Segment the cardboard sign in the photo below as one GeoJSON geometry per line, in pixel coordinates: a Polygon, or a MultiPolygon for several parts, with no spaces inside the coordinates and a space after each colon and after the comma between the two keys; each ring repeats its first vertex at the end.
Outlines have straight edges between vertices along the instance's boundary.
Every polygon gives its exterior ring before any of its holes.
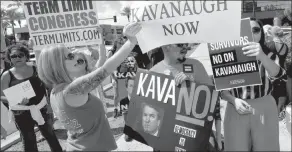
{"type": "Polygon", "coordinates": [[[222,90],[252,85],[261,85],[262,83],[259,71],[258,60],[257,62],[256,57],[249,57],[243,54],[242,47],[249,42],[253,42],[253,35],[251,31],[250,20],[248,19],[242,19],[241,24],[241,36],[239,41],[237,40],[223,42],[213,43],[208,44],[208,46],[212,68],[214,80],[215,80],[215,84],[216,90],[222,90]]]}
{"type": "Polygon", "coordinates": [[[118,70],[114,71],[114,76],[118,79],[134,78],[136,75],[137,69],[139,68],[138,65],[137,60],[135,58],[138,54],[134,53],[136,52],[131,52],[128,56],[121,64],[117,69],[118,70]]]}
{"type": "Polygon", "coordinates": [[[143,1],[140,7],[136,6],[131,8],[131,16],[130,18],[132,22],[141,22],[142,30],[137,35],[138,41],[143,53],[147,52],[153,49],[167,44],[184,43],[199,43],[206,42],[210,43],[222,41],[226,41],[238,39],[240,35],[241,1],[205,1],[202,0],[198,1],[149,1],[147,2],[143,1]],[[229,21],[223,21],[224,19],[229,21]]]}
{"type": "Polygon", "coordinates": [[[126,121],[126,125],[124,132],[129,136],[140,142],[150,146],[157,150],[166,151],[204,151],[209,141],[209,138],[212,130],[213,120],[214,120],[213,115],[216,102],[218,99],[218,92],[214,90],[214,86],[209,86],[196,83],[191,83],[189,87],[186,87],[186,83],[182,83],[181,87],[176,87],[172,76],[169,76],[153,72],[143,71],[139,69],[136,75],[135,84],[131,98],[128,114],[126,121]]]}
{"type": "Polygon", "coordinates": [[[56,1],[50,0],[48,1],[24,1],[23,6],[27,22],[30,35],[34,42],[34,49],[40,50],[46,46],[50,46],[58,44],[64,44],[69,47],[73,46],[77,46],[97,44],[101,44],[101,33],[97,29],[98,24],[99,26],[96,5],[96,1],[89,0],[85,1],[74,1],[68,0],[56,1]]]}
{"type": "Polygon", "coordinates": [[[36,96],[34,91],[29,80],[26,81],[11,87],[4,90],[3,91],[4,94],[8,101],[10,106],[13,106],[18,104],[19,103],[25,98],[29,99],[35,96],[36,96]],[[14,94],[18,93],[17,94],[17,95],[14,94]]]}

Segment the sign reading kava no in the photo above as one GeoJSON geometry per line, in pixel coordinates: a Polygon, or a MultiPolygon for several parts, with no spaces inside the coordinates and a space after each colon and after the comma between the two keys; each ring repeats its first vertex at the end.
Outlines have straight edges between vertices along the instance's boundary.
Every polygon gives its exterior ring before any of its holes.
{"type": "Polygon", "coordinates": [[[191,83],[187,86],[185,82],[179,87],[176,86],[173,77],[153,72],[138,70],[136,76],[134,90],[131,97],[129,109],[124,132],[128,135],[136,140],[162,151],[204,151],[208,143],[212,128],[214,118],[213,115],[216,103],[218,99],[218,93],[213,86],[197,83],[191,83]]]}

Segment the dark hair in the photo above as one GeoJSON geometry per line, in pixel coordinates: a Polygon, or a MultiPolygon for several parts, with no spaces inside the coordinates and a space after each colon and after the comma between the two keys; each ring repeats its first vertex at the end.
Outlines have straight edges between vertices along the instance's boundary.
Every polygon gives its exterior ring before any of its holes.
{"type": "Polygon", "coordinates": [[[259,42],[262,47],[265,45],[265,37],[263,27],[263,23],[259,20],[255,18],[250,18],[251,21],[254,21],[258,23],[260,27],[261,31],[261,38],[259,42]]]}
{"type": "Polygon", "coordinates": [[[11,45],[7,50],[6,53],[6,57],[10,62],[11,60],[10,55],[13,50],[16,50],[21,52],[24,53],[25,57],[26,55],[27,60],[29,60],[29,55],[30,57],[29,51],[27,47],[21,44],[15,44],[11,45]]]}
{"type": "Polygon", "coordinates": [[[267,54],[269,51],[269,49],[266,45],[265,36],[263,28],[263,23],[259,20],[255,18],[254,19],[253,17],[249,19],[252,21],[254,21],[258,23],[260,27],[261,31],[261,38],[259,42],[259,43],[261,46],[264,53],[267,54]]]}
{"type": "Polygon", "coordinates": [[[157,115],[158,120],[161,120],[163,115],[162,116],[163,110],[162,109],[151,104],[150,104],[143,102],[141,103],[142,109],[142,115],[143,117],[144,109],[146,106],[147,106],[155,110],[155,112],[156,110],[158,114],[157,115]]]}

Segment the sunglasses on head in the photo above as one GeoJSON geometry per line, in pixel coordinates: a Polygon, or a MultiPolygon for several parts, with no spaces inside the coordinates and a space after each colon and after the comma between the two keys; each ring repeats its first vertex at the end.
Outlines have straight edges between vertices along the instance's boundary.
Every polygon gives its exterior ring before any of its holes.
{"type": "Polygon", "coordinates": [[[12,59],[18,58],[22,58],[26,55],[22,54],[12,54],[14,55],[10,55],[11,60],[12,59]]]}
{"type": "Polygon", "coordinates": [[[253,27],[252,29],[252,33],[255,33],[256,34],[260,32],[261,30],[261,28],[259,27],[253,27]]]}

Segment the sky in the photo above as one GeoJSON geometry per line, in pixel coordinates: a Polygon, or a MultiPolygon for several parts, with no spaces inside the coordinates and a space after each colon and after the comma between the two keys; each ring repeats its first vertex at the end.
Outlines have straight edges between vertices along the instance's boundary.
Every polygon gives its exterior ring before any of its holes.
{"type": "MultiPolygon", "coordinates": [[[[128,22],[128,20],[126,16],[121,16],[121,10],[126,6],[138,6],[143,5],[143,1],[96,1],[97,5],[98,13],[98,17],[99,19],[108,18],[112,18],[113,16],[117,16],[117,23],[114,23],[113,19],[107,20],[100,20],[99,23],[100,24],[122,25],[126,25],[128,22]]],[[[1,9],[2,7],[6,8],[9,4],[14,3],[10,1],[3,1],[1,0],[1,9]]],[[[26,24],[26,20],[22,21],[22,26],[26,24]]],[[[19,27],[18,22],[16,22],[16,28],[19,27]]],[[[11,32],[10,29],[7,29],[8,34],[9,33],[11,32]]]]}

